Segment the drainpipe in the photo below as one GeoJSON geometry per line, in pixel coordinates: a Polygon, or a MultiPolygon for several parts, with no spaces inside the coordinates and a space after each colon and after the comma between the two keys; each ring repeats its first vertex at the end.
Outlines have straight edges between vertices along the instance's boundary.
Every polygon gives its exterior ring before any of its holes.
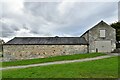
{"type": "Polygon", "coordinates": [[[3,56],[3,43],[2,45],[2,58],[3,56]]]}
{"type": "Polygon", "coordinates": [[[89,44],[87,44],[87,53],[89,53],[89,44]]]}
{"type": "Polygon", "coordinates": [[[89,52],[89,29],[87,35],[88,43],[87,47],[88,49],[88,54],[89,52]]]}

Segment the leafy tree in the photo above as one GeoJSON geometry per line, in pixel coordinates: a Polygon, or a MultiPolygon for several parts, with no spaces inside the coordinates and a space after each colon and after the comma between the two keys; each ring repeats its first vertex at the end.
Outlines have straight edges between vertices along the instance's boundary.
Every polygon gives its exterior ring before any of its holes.
{"type": "Polygon", "coordinates": [[[119,41],[120,41],[120,22],[114,22],[116,23],[112,23],[111,26],[116,29],[116,40],[119,41]]]}
{"type": "Polygon", "coordinates": [[[2,45],[5,43],[4,40],[0,39],[0,53],[2,50],[2,45]]]}

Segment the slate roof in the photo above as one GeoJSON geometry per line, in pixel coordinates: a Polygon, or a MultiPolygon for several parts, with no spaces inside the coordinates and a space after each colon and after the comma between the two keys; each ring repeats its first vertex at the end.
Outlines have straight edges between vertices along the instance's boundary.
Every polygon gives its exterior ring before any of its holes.
{"type": "Polygon", "coordinates": [[[78,37],[16,37],[14,38],[3,45],[86,45],[89,43],[84,39],[86,38],[78,37]]]}

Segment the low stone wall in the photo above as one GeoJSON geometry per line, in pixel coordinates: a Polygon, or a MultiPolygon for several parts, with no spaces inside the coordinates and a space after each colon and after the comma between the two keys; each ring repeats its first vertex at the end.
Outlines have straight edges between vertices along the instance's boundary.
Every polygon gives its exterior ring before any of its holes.
{"type": "Polygon", "coordinates": [[[4,58],[6,58],[10,60],[23,59],[28,59],[37,58],[41,58],[53,56],[64,55],[76,54],[83,53],[87,53],[87,45],[4,45],[3,47],[4,55],[3,53],[4,58]]]}

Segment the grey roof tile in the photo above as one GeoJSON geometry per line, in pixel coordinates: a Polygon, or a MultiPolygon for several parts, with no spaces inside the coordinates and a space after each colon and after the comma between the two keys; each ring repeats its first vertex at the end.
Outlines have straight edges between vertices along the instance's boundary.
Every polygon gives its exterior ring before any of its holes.
{"type": "Polygon", "coordinates": [[[6,43],[4,44],[7,45],[23,45],[25,44],[28,45],[26,44],[31,45],[86,45],[89,43],[84,39],[86,38],[78,37],[16,37],[6,43]]]}

